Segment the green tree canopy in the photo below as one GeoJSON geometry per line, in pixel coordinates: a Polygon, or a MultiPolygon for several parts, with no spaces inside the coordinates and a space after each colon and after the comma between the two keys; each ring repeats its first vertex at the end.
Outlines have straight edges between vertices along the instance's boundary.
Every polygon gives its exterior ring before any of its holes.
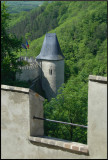
{"type": "Polygon", "coordinates": [[[1,3],[1,47],[2,45],[1,50],[1,75],[2,75],[1,77],[2,83],[6,83],[10,80],[15,80],[15,74],[18,69],[18,65],[19,65],[17,61],[16,63],[16,59],[17,59],[15,54],[13,54],[13,50],[14,51],[18,52],[18,49],[22,49],[21,48],[22,39],[18,40],[15,35],[10,34],[9,35],[6,31],[8,27],[9,15],[8,11],[7,13],[7,8],[5,4],[5,2],[3,3],[1,3]]]}

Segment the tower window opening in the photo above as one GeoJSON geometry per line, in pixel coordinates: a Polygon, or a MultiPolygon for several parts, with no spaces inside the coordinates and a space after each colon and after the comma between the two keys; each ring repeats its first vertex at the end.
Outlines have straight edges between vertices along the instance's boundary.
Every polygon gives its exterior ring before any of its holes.
{"type": "Polygon", "coordinates": [[[52,69],[49,69],[49,74],[52,75],[52,69]]]}

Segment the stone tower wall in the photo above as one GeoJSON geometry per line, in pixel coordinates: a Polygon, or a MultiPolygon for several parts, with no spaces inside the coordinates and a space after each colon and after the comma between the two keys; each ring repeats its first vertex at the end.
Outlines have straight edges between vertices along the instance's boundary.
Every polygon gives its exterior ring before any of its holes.
{"type": "Polygon", "coordinates": [[[56,61],[48,61],[44,60],[42,61],[41,61],[40,65],[42,69],[42,73],[41,77],[42,83],[42,87],[46,94],[46,96],[48,99],[49,101],[53,96],[54,98],[57,94],[57,91],[59,88],[64,82],[64,60],[56,61]]]}

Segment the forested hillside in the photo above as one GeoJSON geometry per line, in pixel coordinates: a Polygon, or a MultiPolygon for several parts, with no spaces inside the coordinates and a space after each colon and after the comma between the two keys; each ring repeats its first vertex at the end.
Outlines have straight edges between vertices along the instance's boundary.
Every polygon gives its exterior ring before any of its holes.
{"type": "MultiPolygon", "coordinates": [[[[15,22],[10,21],[9,33],[15,33],[17,37],[23,37],[23,41],[25,44],[25,39],[27,39],[30,47],[27,51],[27,55],[30,56],[36,57],[40,52],[45,35],[46,32],[52,33],[56,33],[58,38],[59,43],[62,51],[65,57],[65,83],[60,90],[60,94],[54,99],[54,98],[49,102],[46,101],[44,105],[45,111],[45,117],[52,119],[74,123],[80,124],[87,125],[87,110],[88,100],[87,102],[88,94],[88,75],[94,75],[107,76],[107,2],[99,1],[68,1],[70,2],[62,1],[49,3],[45,2],[42,6],[31,11],[26,14],[22,13],[24,17],[15,22]]],[[[86,138],[87,134],[87,130],[83,128],[68,126],[57,124],[45,122],[45,134],[51,136],[80,142],[87,143],[87,139],[86,138]]],[[[25,49],[22,49],[21,55],[26,55],[25,49]]],[[[20,52],[16,54],[20,57],[20,52]]]]}
{"type": "MultiPolygon", "coordinates": [[[[30,10],[39,6],[44,2],[42,1],[6,1],[6,5],[8,6],[8,12],[11,13],[18,13],[22,11],[30,11],[30,10]]],[[[3,2],[2,0],[1,2],[3,2]]]]}
{"type": "MultiPolygon", "coordinates": [[[[26,38],[30,38],[28,39],[33,40],[40,37],[41,36],[52,29],[53,29],[58,26],[58,19],[57,19],[59,12],[59,7],[63,4],[60,2],[55,2],[48,4],[50,3],[46,2],[40,7],[36,8],[33,10],[27,13],[23,12],[19,14],[15,15],[15,16],[19,17],[17,22],[16,17],[15,19],[14,15],[12,15],[12,19],[10,23],[10,29],[9,29],[11,33],[15,33],[17,37],[21,37],[21,35],[24,39],[26,38]],[[22,17],[23,15],[23,19],[22,17]]],[[[68,3],[69,2],[65,3],[64,5],[68,3]]]]}

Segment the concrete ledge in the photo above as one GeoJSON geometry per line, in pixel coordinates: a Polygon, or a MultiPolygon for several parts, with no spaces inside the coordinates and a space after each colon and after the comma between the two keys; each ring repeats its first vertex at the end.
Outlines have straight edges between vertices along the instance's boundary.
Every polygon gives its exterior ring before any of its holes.
{"type": "Polygon", "coordinates": [[[29,93],[29,88],[25,88],[13,86],[3,85],[1,85],[1,90],[5,90],[14,91],[26,93],[29,93]]]}
{"type": "Polygon", "coordinates": [[[107,77],[99,76],[89,75],[89,80],[100,82],[108,83],[107,82],[107,77]]]}
{"type": "Polygon", "coordinates": [[[88,146],[88,145],[83,144],[75,142],[71,142],[69,141],[56,138],[49,137],[45,136],[39,137],[35,137],[29,136],[29,141],[34,142],[40,143],[56,147],[59,147],[70,151],[75,153],[80,154],[89,155],[88,146]]]}

